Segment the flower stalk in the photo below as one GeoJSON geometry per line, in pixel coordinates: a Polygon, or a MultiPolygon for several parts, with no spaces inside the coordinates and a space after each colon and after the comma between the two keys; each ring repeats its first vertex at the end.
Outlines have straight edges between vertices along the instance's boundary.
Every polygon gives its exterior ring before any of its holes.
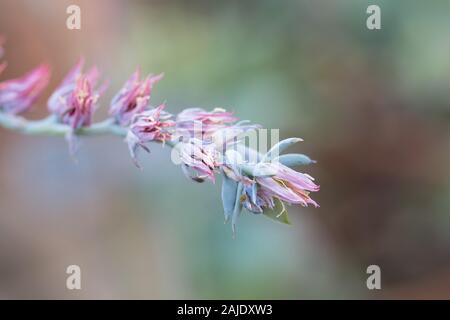
{"type": "MultiPolygon", "coordinates": [[[[64,136],[69,133],[72,129],[69,125],[58,123],[53,115],[40,120],[28,120],[20,116],[10,114],[2,112],[0,112],[0,126],[6,129],[29,135],[56,136],[64,136]]],[[[116,135],[114,136],[125,137],[127,133],[127,129],[118,125],[111,119],[107,119],[100,122],[94,123],[88,127],[82,127],[76,130],[74,134],[82,136],[116,135]]]]}
{"type": "MultiPolygon", "coordinates": [[[[277,143],[267,152],[261,153],[245,144],[245,135],[261,127],[246,120],[240,120],[231,113],[219,107],[210,111],[199,108],[187,108],[176,116],[168,112],[164,103],[154,108],[149,102],[154,85],[162,79],[163,74],[141,77],[140,72],[136,71],[116,94],[110,104],[108,118],[99,122],[93,122],[94,113],[98,108],[99,98],[106,89],[106,85],[98,86],[99,73],[95,67],[84,73],[83,69],[84,61],[80,60],[51,95],[48,101],[49,116],[39,120],[28,120],[20,115],[30,109],[49,82],[50,68],[43,64],[20,78],[0,82],[0,127],[28,135],[61,136],[67,140],[72,155],[77,151],[79,138],[87,136],[112,135],[122,138],[127,144],[132,161],[139,168],[138,152],[142,150],[150,152],[148,144],[155,142],[172,148],[172,162],[175,151],[184,174],[193,181],[202,182],[208,180],[215,184],[217,173],[222,174],[222,203],[226,222],[230,220],[234,237],[238,218],[244,209],[253,214],[262,214],[278,222],[290,224],[285,204],[318,207],[317,203],[309,196],[320,189],[312,177],[305,173],[301,173],[293,168],[316,163],[307,156],[300,154],[279,154],[303,139],[297,138],[290,138],[277,143]]],[[[0,73],[6,66],[6,62],[0,61],[0,73]]]]}

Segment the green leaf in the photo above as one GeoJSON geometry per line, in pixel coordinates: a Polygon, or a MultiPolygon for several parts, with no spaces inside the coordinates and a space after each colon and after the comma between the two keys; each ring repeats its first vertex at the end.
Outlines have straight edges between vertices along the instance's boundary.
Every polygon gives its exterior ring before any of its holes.
{"type": "Polygon", "coordinates": [[[303,165],[307,165],[312,164],[317,162],[311,159],[307,156],[303,154],[286,154],[278,157],[274,159],[274,161],[278,161],[282,164],[288,167],[294,167],[303,165]]]}
{"type": "Polygon", "coordinates": [[[277,157],[286,149],[292,145],[298,142],[303,141],[301,138],[289,138],[284,140],[283,140],[278,143],[269,150],[263,157],[261,161],[266,162],[271,160],[275,157],[277,157]]]}
{"type": "Polygon", "coordinates": [[[277,199],[274,199],[274,201],[275,205],[273,209],[267,208],[269,209],[264,210],[263,214],[269,218],[284,224],[286,224],[290,225],[291,223],[288,216],[288,212],[281,200],[277,199]]]}

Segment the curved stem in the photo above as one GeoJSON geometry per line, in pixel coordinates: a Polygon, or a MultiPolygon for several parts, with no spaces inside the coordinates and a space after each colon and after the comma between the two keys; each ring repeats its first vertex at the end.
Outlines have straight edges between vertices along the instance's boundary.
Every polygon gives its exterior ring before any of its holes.
{"type": "Polygon", "coordinates": [[[107,119],[100,122],[95,123],[88,127],[83,127],[76,131],[76,134],[85,135],[87,136],[104,135],[110,134],[125,137],[127,134],[127,128],[122,127],[118,125],[111,119],[107,119]]]}
{"type": "MultiPolygon", "coordinates": [[[[27,120],[20,116],[0,112],[0,126],[1,126],[7,129],[17,131],[25,134],[36,135],[64,136],[71,131],[70,126],[63,124],[57,122],[55,116],[50,116],[41,120],[27,120]]],[[[83,127],[75,131],[76,135],[91,136],[110,134],[125,137],[127,133],[127,129],[118,125],[111,119],[107,119],[97,123],[95,123],[88,127],[83,127]]]]}

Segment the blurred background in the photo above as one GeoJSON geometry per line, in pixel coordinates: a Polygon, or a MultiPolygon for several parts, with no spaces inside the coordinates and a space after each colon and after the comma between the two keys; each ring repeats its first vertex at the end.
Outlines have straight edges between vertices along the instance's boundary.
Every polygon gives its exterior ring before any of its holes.
{"type": "Polygon", "coordinates": [[[46,99],[81,55],[85,57],[88,65],[96,64],[111,84],[102,98],[97,120],[105,117],[110,99],[138,65],[144,73],[165,71],[165,79],[156,85],[152,98],[153,104],[167,102],[168,110],[175,113],[187,107],[226,108],[267,128],[280,128],[280,138],[299,136],[306,140],[290,151],[308,154],[319,163],[303,169],[316,178],[322,190],[313,196],[321,208],[289,207],[292,226],[278,224],[261,216],[244,213],[239,221],[237,239],[232,240],[230,226],[223,223],[219,183],[195,184],[185,178],[178,167],[169,162],[169,149],[153,148],[150,156],[141,156],[142,172],[131,163],[125,143],[114,136],[85,139],[75,162],[70,158],[64,138],[26,137],[0,128],[0,298],[127,299],[249,299],[450,298],[450,44],[447,31],[450,27],[450,2],[355,0],[278,1],[274,0],[242,1],[112,1],[0,0],[0,33],[7,38],[5,59],[9,65],[0,80],[19,76],[43,61],[52,65],[52,80],[43,97],[27,117],[36,119],[46,115],[46,99]],[[66,290],[67,265],[78,264],[82,270],[82,290],[66,290]],[[66,8],[71,4],[81,6],[81,31],[66,29],[66,8]],[[372,32],[366,28],[368,4],[380,5],[382,30],[372,32]],[[366,268],[373,263],[381,267],[382,290],[368,291],[366,268]]]}

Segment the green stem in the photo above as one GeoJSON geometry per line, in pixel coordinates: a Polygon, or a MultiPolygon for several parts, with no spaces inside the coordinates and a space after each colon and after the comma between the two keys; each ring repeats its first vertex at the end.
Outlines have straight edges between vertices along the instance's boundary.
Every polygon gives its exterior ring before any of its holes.
{"type": "MultiPolygon", "coordinates": [[[[55,116],[50,116],[41,120],[26,120],[25,118],[15,115],[0,112],[0,126],[1,126],[7,129],[17,131],[25,134],[34,135],[64,136],[71,131],[70,126],[63,124],[57,122],[55,116]]],[[[95,123],[88,127],[83,127],[75,131],[77,135],[89,136],[104,135],[110,134],[125,137],[127,133],[127,129],[118,125],[111,119],[109,119],[96,123],[95,123]]]]}

